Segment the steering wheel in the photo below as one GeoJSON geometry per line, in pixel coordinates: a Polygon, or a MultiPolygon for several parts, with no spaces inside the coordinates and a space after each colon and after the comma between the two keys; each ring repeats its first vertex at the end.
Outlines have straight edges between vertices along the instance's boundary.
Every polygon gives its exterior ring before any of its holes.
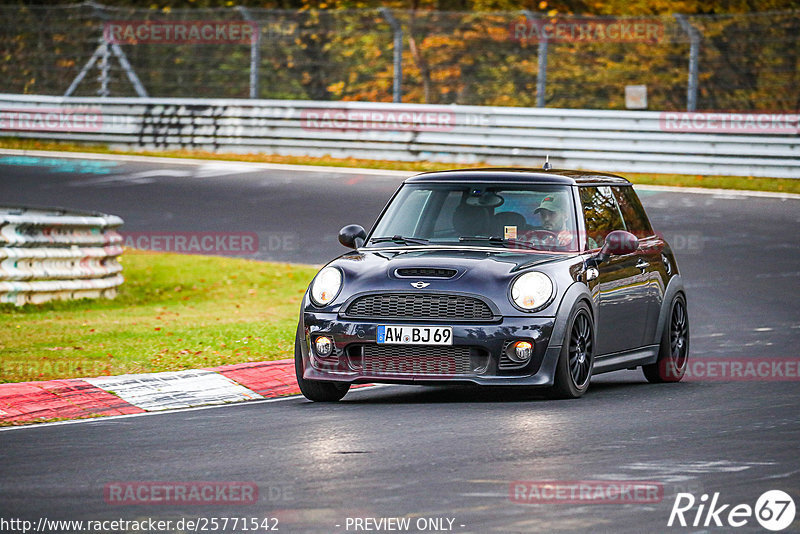
{"type": "Polygon", "coordinates": [[[541,229],[529,231],[528,235],[531,241],[535,241],[539,244],[549,246],[554,246],[558,244],[558,237],[556,233],[547,230],[541,229]]]}

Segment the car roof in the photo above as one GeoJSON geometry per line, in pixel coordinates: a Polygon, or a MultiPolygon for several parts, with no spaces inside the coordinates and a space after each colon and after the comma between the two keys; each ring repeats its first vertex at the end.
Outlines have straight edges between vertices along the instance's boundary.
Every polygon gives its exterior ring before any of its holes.
{"type": "Polygon", "coordinates": [[[547,184],[580,185],[632,185],[629,181],[623,177],[613,174],[601,172],[563,169],[554,169],[546,170],[535,168],[499,168],[473,168],[454,170],[438,171],[422,173],[406,179],[404,183],[453,182],[505,182],[547,184]]]}

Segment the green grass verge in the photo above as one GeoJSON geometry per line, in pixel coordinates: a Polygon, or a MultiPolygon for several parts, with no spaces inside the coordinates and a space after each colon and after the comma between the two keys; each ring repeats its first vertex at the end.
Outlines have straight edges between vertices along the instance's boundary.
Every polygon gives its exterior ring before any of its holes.
{"type": "MultiPolygon", "coordinates": [[[[342,159],[327,157],[284,156],[261,154],[232,154],[185,150],[175,151],[147,151],[113,150],[103,145],[96,145],[8,138],[1,138],[0,147],[29,150],[48,150],[165,157],[221,160],[323,166],[368,168],[422,172],[429,171],[484,167],[483,163],[469,164],[454,164],[434,162],[410,162],[357,159],[342,159]]],[[[780,178],[725,176],[705,176],[697,175],[624,173],[625,177],[636,184],[764,191],[800,194],[800,180],[780,178]]]]}
{"type": "Polygon", "coordinates": [[[19,307],[0,305],[0,382],[9,382],[180,370],[254,361],[291,358],[301,297],[316,270],[307,266],[259,262],[241,259],[128,251],[122,257],[125,280],[116,299],[57,302],[19,307]]]}

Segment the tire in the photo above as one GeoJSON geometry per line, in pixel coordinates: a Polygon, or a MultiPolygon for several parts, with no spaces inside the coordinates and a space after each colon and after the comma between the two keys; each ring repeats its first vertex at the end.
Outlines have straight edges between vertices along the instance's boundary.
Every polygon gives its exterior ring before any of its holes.
{"type": "Polygon", "coordinates": [[[673,299],[663,330],[657,362],[642,367],[645,378],[652,383],[679,382],[685,374],[688,363],[689,349],[689,321],[685,297],[680,293],[673,299]]]}
{"type": "Polygon", "coordinates": [[[553,386],[550,391],[550,398],[572,399],[581,397],[588,389],[592,374],[594,359],[595,336],[593,320],[589,307],[585,302],[580,302],[571,313],[560,355],[556,367],[553,386]]]}
{"type": "Polygon", "coordinates": [[[295,346],[295,367],[297,382],[301,392],[307,399],[317,402],[336,402],[342,399],[346,394],[350,387],[349,383],[328,382],[324,381],[308,380],[303,378],[302,338],[301,334],[301,330],[298,324],[295,346]]]}

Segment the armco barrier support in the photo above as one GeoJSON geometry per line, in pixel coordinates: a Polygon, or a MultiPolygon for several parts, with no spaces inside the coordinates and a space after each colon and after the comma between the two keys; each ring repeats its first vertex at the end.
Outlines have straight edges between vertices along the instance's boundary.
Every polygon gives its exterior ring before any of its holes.
{"type": "Polygon", "coordinates": [[[150,98],[98,98],[0,94],[0,136],[95,142],[130,148],[165,149],[194,149],[222,152],[254,152],[285,155],[345,157],[410,161],[483,162],[492,165],[539,166],[548,154],[554,167],[631,172],[800,178],[800,145],[797,113],[733,113],[691,114],[677,112],[595,110],[351,102],[150,98]]]}
{"type": "Polygon", "coordinates": [[[43,302],[55,299],[65,300],[82,298],[115,297],[118,286],[123,282],[122,271],[118,258],[122,253],[122,238],[115,230],[124,223],[120,217],[95,213],[85,213],[56,209],[0,207],[0,303],[12,303],[18,305],[43,302]]]}

